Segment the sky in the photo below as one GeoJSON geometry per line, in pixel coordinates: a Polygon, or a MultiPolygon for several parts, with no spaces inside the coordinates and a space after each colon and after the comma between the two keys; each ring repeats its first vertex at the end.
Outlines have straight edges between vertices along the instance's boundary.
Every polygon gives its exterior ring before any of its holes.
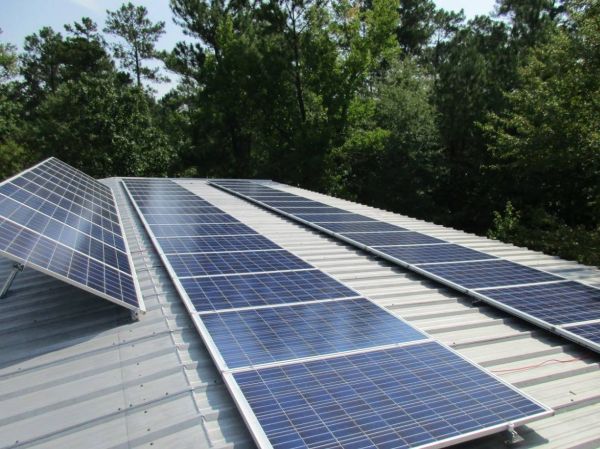
{"type": "MultiPolygon", "coordinates": [[[[107,10],[116,10],[125,0],[0,0],[0,28],[3,32],[0,36],[0,42],[9,42],[21,49],[25,36],[34,33],[44,26],[50,26],[58,31],[64,31],[63,24],[79,21],[83,17],[89,17],[98,24],[100,29],[103,28],[107,10]]],[[[173,21],[168,0],[132,0],[133,4],[146,6],[150,19],[154,21],[164,21],[166,33],[162,36],[157,46],[161,50],[171,50],[177,42],[185,38],[181,29],[173,21]]],[[[457,11],[463,9],[468,19],[480,14],[487,14],[493,11],[495,0],[435,0],[436,4],[444,9],[457,11]]],[[[173,84],[167,83],[153,86],[159,97],[170,90],[173,84]]]]}

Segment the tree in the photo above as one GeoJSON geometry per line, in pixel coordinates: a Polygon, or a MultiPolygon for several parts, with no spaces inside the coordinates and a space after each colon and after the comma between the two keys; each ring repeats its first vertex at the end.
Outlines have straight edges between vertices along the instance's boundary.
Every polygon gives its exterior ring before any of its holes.
{"type": "Polygon", "coordinates": [[[597,252],[600,230],[600,135],[598,131],[600,122],[600,79],[597,75],[600,70],[600,5],[593,1],[578,0],[570,3],[569,22],[557,28],[544,44],[532,50],[518,73],[519,87],[505,92],[509,107],[501,112],[491,113],[485,130],[490,136],[490,151],[495,160],[492,169],[498,173],[500,179],[511,179],[502,184],[503,201],[512,203],[521,216],[521,228],[511,236],[516,240],[535,247],[598,263],[597,252]]]}
{"type": "Polygon", "coordinates": [[[154,23],[147,18],[148,12],[144,6],[134,6],[131,2],[123,5],[116,11],[107,11],[108,16],[104,32],[118,36],[124,40],[125,44],[113,44],[115,57],[120,60],[123,68],[133,74],[137,82],[137,86],[141,87],[143,78],[155,81],[161,81],[165,78],[160,76],[158,68],[150,68],[144,65],[145,60],[154,59],[158,56],[155,47],[159,38],[164,33],[165,21],[154,23]]]}
{"type": "Polygon", "coordinates": [[[18,95],[17,83],[13,80],[18,72],[18,58],[16,52],[16,48],[10,44],[0,44],[0,179],[3,179],[19,171],[28,161],[26,153],[24,149],[18,142],[22,127],[20,118],[21,110],[21,106],[17,99],[18,95]]]}
{"type": "Polygon", "coordinates": [[[166,137],[154,124],[147,95],[144,91],[122,83],[116,74],[99,77],[90,74],[81,76],[78,80],[65,82],[50,96],[40,106],[33,128],[33,139],[41,157],[55,156],[93,176],[99,177],[116,176],[166,176],[171,154],[166,137]]]}

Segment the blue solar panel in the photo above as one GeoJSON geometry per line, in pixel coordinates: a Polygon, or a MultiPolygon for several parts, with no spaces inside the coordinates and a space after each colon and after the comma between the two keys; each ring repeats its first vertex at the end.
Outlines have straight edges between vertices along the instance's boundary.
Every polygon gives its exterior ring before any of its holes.
{"type": "Polygon", "coordinates": [[[579,337],[595,343],[596,345],[600,345],[600,323],[590,323],[566,328],[566,330],[574,334],[579,337]]]}
{"type": "MultiPolygon", "coordinates": [[[[348,233],[377,232],[383,232],[406,231],[406,229],[392,224],[375,221],[376,222],[348,223],[317,223],[320,227],[336,233],[348,233]]],[[[350,238],[351,234],[346,236],[350,238]]]]}
{"type": "Polygon", "coordinates": [[[55,159],[49,159],[5,182],[0,187],[0,250],[3,255],[77,286],[132,309],[142,309],[125,241],[123,237],[118,214],[111,190],[92,178],[55,159]]]}
{"type": "Polygon", "coordinates": [[[281,249],[278,245],[263,236],[257,234],[255,235],[210,236],[204,237],[186,237],[158,238],[159,243],[165,254],[180,253],[203,253],[218,252],[241,251],[270,250],[268,249],[281,249]]]}
{"type": "Polygon", "coordinates": [[[206,222],[204,218],[207,215],[213,216],[217,214],[222,216],[222,212],[220,209],[213,207],[206,207],[206,213],[202,214],[184,215],[146,215],[146,220],[150,225],[155,224],[198,224],[206,222]]]}
{"type": "Polygon", "coordinates": [[[442,243],[446,243],[445,241],[423,234],[416,232],[409,231],[407,232],[398,232],[360,233],[340,234],[345,237],[349,238],[359,243],[369,246],[407,245],[416,245],[442,243]]]}
{"type": "Polygon", "coordinates": [[[437,343],[431,342],[397,348],[237,373],[234,377],[274,449],[304,447],[385,448],[408,448],[439,442],[473,432],[480,431],[533,415],[547,413],[544,408],[459,357],[437,343]]]}
{"type": "Polygon", "coordinates": [[[219,253],[197,254],[172,254],[167,257],[176,274],[181,277],[205,276],[223,274],[245,273],[290,270],[311,269],[310,265],[285,250],[277,250],[273,251],[219,253]]]}
{"type": "Polygon", "coordinates": [[[291,214],[297,217],[312,223],[322,223],[345,222],[365,222],[376,221],[372,219],[358,214],[350,213],[343,213],[341,214],[291,214]]]}
{"type": "Polygon", "coordinates": [[[374,248],[390,256],[409,264],[416,264],[435,263],[465,261],[491,259],[496,259],[496,257],[458,245],[450,244],[442,244],[438,245],[396,246],[381,246],[374,248]]]}
{"type": "Polygon", "coordinates": [[[364,298],[250,310],[203,315],[202,319],[229,368],[233,368],[282,361],[290,359],[329,354],[424,339],[426,336],[364,298]]]}
{"type": "Polygon", "coordinates": [[[358,296],[357,293],[317,269],[307,271],[297,271],[228,276],[204,278],[190,278],[182,279],[181,283],[198,312],[244,307],[248,307],[341,298],[358,296]]]}
{"type": "Polygon", "coordinates": [[[347,215],[349,213],[346,211],[338,208],[330,207],[282,207],[278,210],[295,215],[300,214],[313,214],[317,215],[326,214],[343,214],[347,215]]]}
{"type": "Polygon", "coordinates": [[[261,202],[269,206],[274,207],[282,207],[280,208],[286,207],[291,208],[314,207],[321,208],[325,207],[326,208],[331,206],[315,201],[308,201],[302,198],[299,200],[287,200],[283,201],[279,200],[273,200],[267,201],[261,200],[261,202]]]}
{"type": "Polygon", "coordinates": [[[559,325],[600,319],[600,289],[595,288],[575,282],[563,282],[559,283],[485,290],[481,293],[494,300],[554,325],[559,325]]]}
{"type": "Polygon", "coordinates": [[[151,225],[151,228],[156,237],[191,237],[198,236],[221,235],[242,235],[257,234],[254,230],[244,224],[238,223],[229,223],[225,224],[221,224],[171,225],[151,225]]]}
{"type": "Polygon", "coordinates": [[[194,214],[204,214],[207,206],[200,207],[138,207],[143,215],[171,215],[194,214]]]}
{"type": "Polygon", "coordinates": [[[474,289],[544,282],[561,280],[562,278],[528,267],[504,260],[489,260],[491,261],[456,263],[439,264],[429,265],[421,265],[420,268],[432,274],[465,288],[474,289]]]}

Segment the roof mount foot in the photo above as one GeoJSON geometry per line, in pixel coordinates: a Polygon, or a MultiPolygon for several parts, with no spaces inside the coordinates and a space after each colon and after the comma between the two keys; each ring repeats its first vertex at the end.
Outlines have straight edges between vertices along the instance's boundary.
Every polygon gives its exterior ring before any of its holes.
{"type": "Polygon", "coordinates": [[[6,280],[0,292],[0,299],[5,298],[14,280],[18,273],[24,269],[24,265],[20,263],[14,263],[13,267],[6,280]]]}
{"type": "Polygon", "coordinates": [[[525,441],[523,437],[515,430],[515,426],[511,423],[508,428],[507,431],[507,438],[505,441],[505,445],[508,446],[512,446],[516,445],[525,441]]]}

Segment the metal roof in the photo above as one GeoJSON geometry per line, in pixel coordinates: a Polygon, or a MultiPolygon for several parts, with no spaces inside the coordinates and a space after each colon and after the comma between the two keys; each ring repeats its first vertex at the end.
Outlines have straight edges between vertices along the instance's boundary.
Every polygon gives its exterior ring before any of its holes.
{"type": "MultiPolygon", "coordinates": [[[[173,448],[242,448],[255,446],[150,242],[116,179],[105,181],[114,188],[148,313],[137,322],[131,322],[128,311],[31,269],[19,274],[8,297],[0,301],[0,447],[173,448]]],[[[600,448],[600,356],[484,304],[473,304],[469,298],[209,186],[202,180],[184,179],[179,182],[289,250],[378,302],[556,410],[556,415],[521,428],[525,443],[518,447],[600,448]]],[[[600,270],[422,221],[284,185],[276,186],[326,203],[414,229],[571,278],[600,286],[600,270]]],[[[471,448],[504,447],[502,434],[462,445],[471,448]]],[[[0,277],[9,272],[11,262],[0,259],[0,277]]]]}

